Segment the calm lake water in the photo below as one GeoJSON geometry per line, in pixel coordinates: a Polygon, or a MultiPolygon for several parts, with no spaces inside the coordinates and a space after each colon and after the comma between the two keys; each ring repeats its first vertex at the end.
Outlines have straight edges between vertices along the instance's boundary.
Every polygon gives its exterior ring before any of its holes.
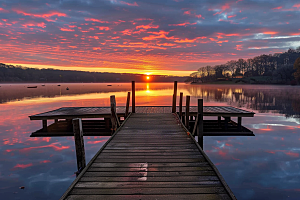
{"type": "MultiPolygon", "coordinates": [[[[252,111],[256,113],[254,118],[243,118],[243,125],[254,131],[255,137],[231,137],[227,136],[217,137],[204,137],[204,150],[218,169],[238,199],[274,199],[278,200],[287,199],[300,199],[300,86],[225,85],[188,85],[183,83],[178,85],[178,91],[191,96],[191,105],[196,106],[198,98],[204,98],[204,105],[229,105],[252,111]]],[[[0,193],[1,199],[58,199],[65,191],[75,178],[76,162],[74,147],[74,141],[72,137],[55,137],[33,138],[29,137],[31,133],[41,128],[41,121],[30,121],[27,116],[67,106],[109,106],[109,95],[116,95],[117,106],[125,106],[127,92],[131,90],[131,83],[112,83],[111,88],[104,84],[70,84],[62,83],[60,87],[55,84],[7,84],[0,84],[0,177],[0,193]],[[34,89],[26,86],[39,86],[34,89]],[[19,189],[22,185],[26,189],[19,189]]],[[[136,83],[136,105],[163,105],[170,106],[172,101],[173,83],[136,83]]],[[[84,137],[87,163],[109,137],[84,137]]]]}

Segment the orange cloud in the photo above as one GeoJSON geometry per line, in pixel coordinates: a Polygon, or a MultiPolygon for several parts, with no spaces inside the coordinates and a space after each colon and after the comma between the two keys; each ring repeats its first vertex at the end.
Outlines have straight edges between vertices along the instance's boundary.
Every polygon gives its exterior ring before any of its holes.
{"type": "Polygon", "coordinates": [[[282,6],[278,7],[272,8],[272,10],[277,10],[282,9],[282,6]]]}
{"type": "Polygon", "coordinates": [[[40,27],[45,28],[46,26],[44,22],[39,23],[33,22],[25,24],[23,24],[21,25],[27,28],[28,26],[32,26],[30,27],[35,26],[36,26],[40,27]]]}
{"type": "Polygon", "coordinates": [[[44,18],[49,18],[53,16],[63,17],[67,17],[67,14],[56,11],[51,11],[48,13],[43,14],[39,14],[29,13],[21,10],[15,9],[11,9],[15,12],[19,14],[21,14],[27,16],[37,17],[44,18]]]}
{"type": "Polygon", "coordinates": [[[146,29],[155,28],[159,28],[159,25],[154,25],[150,24],[148,25],[142,25],[136,26],[136,29],[142,29],[140,28],[146,29]]]}
{"type": "Polygon", "coordinates": [[[265,31],[267,32],[263,32],[263,34],[268,34],[273,35],[278,33],[279,32],[271,31],[265,31]]]}

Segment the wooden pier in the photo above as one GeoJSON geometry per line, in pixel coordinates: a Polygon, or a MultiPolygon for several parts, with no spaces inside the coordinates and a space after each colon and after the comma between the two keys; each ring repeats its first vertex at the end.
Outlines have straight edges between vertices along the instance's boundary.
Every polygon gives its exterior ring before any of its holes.
{"type": "Polygon", "coordinates": [[[99,151],[75,180],[62,197],[60,199],[151,199],[216,199],[236,199],[217,169],[209,159],[191,135],[191,134],[184,129],[177,115],[173,113],[132,113],[122,125],[99,151]]]}
{"type": "Polygon", "coordinates": [[[116,106],[115,96],[110,97],[111,107],[66,107],[35,115],[30,116],[30,120],[42,120],[42,128],[31,135],[31,137],[74,136],[76,147],[77,166],[78,170],[77,177],[60,199],[106,199],[111,200],[136,199],[140,200],[161,199],[165,200],[172,199],[204,199],[213,200],[220,199],[224,200],[231,199],[236,199],[232,192],[214,165],[203,151],[203,136],[253,136],[253,132],[242,125],[242,117],[253,117],[255,113],[228,106],[203,106],[203,100],[198,98],[198,106],[190,106],[190,96],[186,96],[186,105],[183,107],[183,94],[180,93],[179,106],[176,106],[177,88],[177,82],[174,82],[174,92],[172,100],[172,106],[135,106],[135,83],[132,81],[132,108],[129,107],[130,93],[128,91],[126,106],[116,106]],[[86,166],[83,135],[111,136],[86,166]],[[204,116],[216,117],[215,120],[206,120],[204,116]],[[231,117],[237,117],[237,122],[233,121],[231,117]],[[49,120],[54,122],[48,126],[49,120]],[[194,139],[198,136],[198,142],[194,139]]]}

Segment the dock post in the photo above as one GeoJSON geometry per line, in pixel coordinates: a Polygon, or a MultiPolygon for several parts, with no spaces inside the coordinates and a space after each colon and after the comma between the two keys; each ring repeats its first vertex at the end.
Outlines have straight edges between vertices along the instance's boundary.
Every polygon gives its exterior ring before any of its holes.
{"type": "Polygon", "coordinates": [[[182,104],[183,98],[183,94],[181,91],[180,95],[179,106],[179,115],[181,121],[182,119],[182,104]]]}
{"type": "Polygon", "coordinates": [[[198,99],[198,111],[197,115],[198,119],[198,122],[197,127],[198,125],[197,131],[198,139],[198,143],[203,150],[203,135],[204,137],[203,128],[203,99],[198,99]]]}
{"type": "Polygon", "coordinates": [[[125,114],[125,118],[123,119],[127,118],[129,111],[130,97],[130,92],[128,92],[127,97],[126,105],[125,114]]]}
{"type": "Polygon", "coordinates": [[[172,113],[175,113],[176,111],[176,105],[177,91],[177,81],[174,81],[174,91],[173,96],[172,109],[172,113]]]}
{"type": "Polygon", "coordinates": [[[242,124],[242,117],[238,117],[238,131],[241,131],[242,129],[241,122],[242,124]]]}
{"type": "Polygon", "coordinates": [[[85,154],[84,144],[83,135],[82,124],[82,120],[78,118],[74,118],[76,119],[73,119],[73,129],[75,144],[76,152],[77,164],[78,172],[76,172],[77,177],[78,176],[80,172],[84,169],[86,165],[85,154]]]}
{"type": "Polygon", "coordinates": [[[190,102],[190,96],[187,95],[186,98],[186,104],[185,119],[185,125],[188,130],[189,128],[189,116],[190,102]]]}
{"type": "Polygon", "coordinates": [[[111,115],[112,129],[113,133],[118,127],[119,125],[120,127],[120,123],[117,116],[116,107],[115,95],[111,95],[110,97],[111,111],[111,115]]]}
{"type": "Polygon", "coordinates": [[[43,132],[47,132],[47,120],[42,120],[42,126],[43,132]]]}
{"type": "Polygon", "coordinates": [[[132,113],[135,113],[135,81],[132,81],[132,113]]]}

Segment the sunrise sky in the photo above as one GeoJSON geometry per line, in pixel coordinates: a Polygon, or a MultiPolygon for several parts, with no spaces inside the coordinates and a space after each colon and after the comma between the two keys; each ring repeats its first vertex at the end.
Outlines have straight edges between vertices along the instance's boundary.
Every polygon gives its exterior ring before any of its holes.
{"type": "Polygon", "coordinates": [[[300,2],[296,0],[253,0],[249,1],[243,0],[232,1],[218,0],[124,0],[55,0],[49,1],[27,0],[3,0],[0,4],[0,63],[11,64],[20,64],[28,67],[68,69],[109,72],[119,72],[178,75],[188,75],[202,66],[220,64],[233,59],[253,57],[262,54],[267,54],[285,51],[289,48],[295,48],[300,46],[300,2]]]}

